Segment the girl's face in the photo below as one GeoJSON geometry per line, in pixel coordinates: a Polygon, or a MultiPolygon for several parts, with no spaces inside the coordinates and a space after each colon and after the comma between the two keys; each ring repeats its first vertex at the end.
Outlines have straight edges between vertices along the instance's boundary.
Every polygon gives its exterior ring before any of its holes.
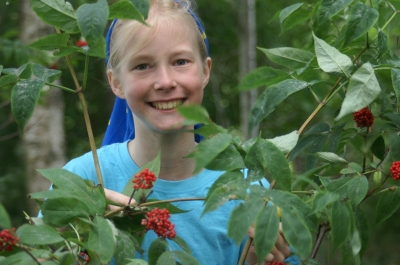
{"type": "MultiPolygon", "coordinates": [[[[154,35],[153,31],[150,41],[142,48],[136,52],[121,65],[120,71],[117,76],[111,72],[108,73],[109,81],[115,94],[121,98],[125,98],[136,119],[135,124],[136,130],[145,129],[155,132],[170,132],[179,129],[179,124],[185,120],[175,109],[181,105],[201,104],[203,96],[203,89],[208,83],[211,67],[211,59],[201,60],[199,48],[194,34],[189,27],[178,23],[178,21],[174,21],[161,26],[154,35]]],[[[135,39],[145,38],[151,29],[146,26],[140,26],[135,35],[135,39]]]]}

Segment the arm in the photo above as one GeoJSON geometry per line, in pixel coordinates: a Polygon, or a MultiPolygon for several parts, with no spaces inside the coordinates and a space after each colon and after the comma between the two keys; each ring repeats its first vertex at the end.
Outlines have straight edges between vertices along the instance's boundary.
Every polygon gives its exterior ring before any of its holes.
{"type": "MultiPolygon", "coordinates": [[[[283,236],[281,224],[280,225],[280,226],[277,240],[274,247],[265,259],[263,264],[267,264],[268,262],[279,261],[283,262],[291,253],[290,247],[289,246],[285,240],[283,236]]],[[[256,265],[258,264],[256,255],[255,250],[254,244],[252,244],[249,250],[248,254],[246,258],[246,261],[248,265],[256,265]]],[[[254,228],[250,226],[248,233],[248,235],[252,238],[254,238],[254,228]]]]}

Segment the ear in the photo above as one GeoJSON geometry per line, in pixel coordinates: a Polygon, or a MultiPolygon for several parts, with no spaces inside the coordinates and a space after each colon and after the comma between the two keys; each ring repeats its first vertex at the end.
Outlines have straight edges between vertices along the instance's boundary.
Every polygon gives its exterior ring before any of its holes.
{"type": "Polygon", "coordinates": [[[212,65],[212,59],[209,57],[207,57],[203,66],[203,88],[208,84],[210,76],[212,65]]]}
{"type": "Polygon", "coordinates": [[[109,83],[114,94],[118,97],[122,99],[126,98],[125,97],[123,89],[120,81],[114,74],[112,70],[107,70],[107,75],[109,83]]]}

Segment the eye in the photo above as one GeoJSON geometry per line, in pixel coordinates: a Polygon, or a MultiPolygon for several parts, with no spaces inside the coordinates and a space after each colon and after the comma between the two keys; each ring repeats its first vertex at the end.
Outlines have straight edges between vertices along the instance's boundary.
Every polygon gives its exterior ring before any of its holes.
{"type": "Polygon", "coordinates": [[[135,65],[134,70],[138,70],[141,71],[149,69],[151,67],[147,64],[141,64],[136,66],[135,65]]]}
{"type": "Polygon", "coordinates": [[[180,66],[184,65],[188,63],[188,60],[182,59],[180,59],[176,61],[176,65],[180,66]]]}

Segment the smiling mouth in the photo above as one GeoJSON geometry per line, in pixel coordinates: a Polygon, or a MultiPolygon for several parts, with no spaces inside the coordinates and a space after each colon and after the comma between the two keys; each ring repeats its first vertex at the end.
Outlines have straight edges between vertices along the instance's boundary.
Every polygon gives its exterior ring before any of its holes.
{"type": "Polygon", "coordinates": [[[154,102],[150,103],[152,107],[157,108],[155,109],[168,110],[175,109],[183,104],[184,101],[182,100],[173,100],[175,101],[161,102],[154,102]]]}

